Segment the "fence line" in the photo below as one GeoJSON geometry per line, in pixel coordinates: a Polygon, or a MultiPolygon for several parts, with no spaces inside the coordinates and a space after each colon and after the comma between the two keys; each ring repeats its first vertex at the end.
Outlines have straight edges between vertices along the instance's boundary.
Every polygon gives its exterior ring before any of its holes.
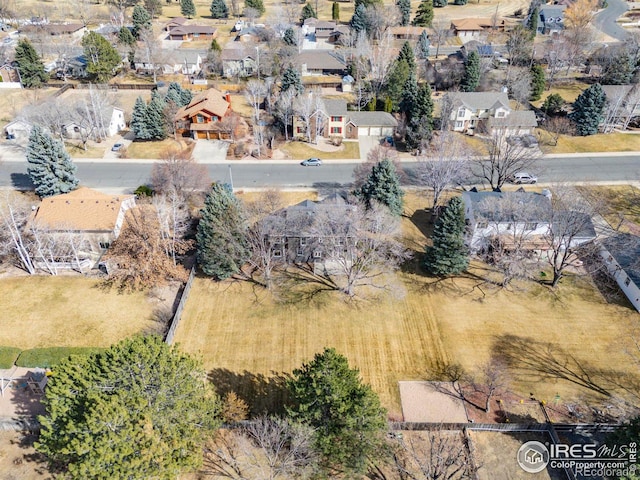
{"type": "Polygon", "coordinates": [[[165,342],[168,344],[172,344],[174,338],[175,332],[180,321],[182,312],[190,291],[195,275],[196,267],[194,266],[191,270],[189,277],[181,293],[181,298],[175,313],[174,314],[169,328],[165,337],[165,342]]]}

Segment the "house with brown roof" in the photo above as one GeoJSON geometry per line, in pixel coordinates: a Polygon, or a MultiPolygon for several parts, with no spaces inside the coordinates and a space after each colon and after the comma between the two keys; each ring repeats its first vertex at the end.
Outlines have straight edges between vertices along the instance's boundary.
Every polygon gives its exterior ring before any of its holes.
{"type": "Polygon", "coordinates": [[[54,36],[77,38],[81,38],[87,30],[83,24],[77,23],[67,23],[63,24],[49,24],[37,25],[33,24],[20,27],[19,33],[28,35],[42,33],[54,36]]]}
{"type": "Polygon", "coordinates": [[[175,17],[170,20],[165,26],[165,31],[169,32],[174,28],[180,27],[184,25],[187,21],[188,20],[184,17],[175,17]]]}
{"type": "Polygon", "coordinates": [[[231,112],[231,103],[229,94],[224,94],[216,89],[211,88],[195,96],[189,104],[179,109],[174,118],[176,134],[197,139],[220,139],[222,135],[218,123],[231,112]]]}
{"type": "Polygon", "coordinates": [[[95,263],[111,244],[120,234],[125,218],[125,212],[135,205],[135,195],[110,195],[85,187],[81,187],[69,193],[51,196],[44,199],[34,212],[31,221],[32,227],[63,235],[77,236],[81,259],[95,263]]]}
{"type": "Polygon", "coordinates": [[[451,29],[456,36],[464,43],[473,40],[479,40],[483,34],[493,30],[496,31],[504,31],[506,26],[506,21],[503,19],[481,18],[463,18],[465,19],[451,20],[451,29]]]}
{"type": "Polygon", "coordinates": [[[389,28],[389,30],[394,39],[401,40],[417,40],[424,31],[427,30],[425,27],[412,26],[406,25],[408,26],[394,26],[389,28]]]}
{"type": "Polygon", "coordinates": [[[217,35],[217,29],[213,27],[201,25],[181,25],[169,30],[169,40],[191,41],[194,40],[213,40],[217,35]]]}

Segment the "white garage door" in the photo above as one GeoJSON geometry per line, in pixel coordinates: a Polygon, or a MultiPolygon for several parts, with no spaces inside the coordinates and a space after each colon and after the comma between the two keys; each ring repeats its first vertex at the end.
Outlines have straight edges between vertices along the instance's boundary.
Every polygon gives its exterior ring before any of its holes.
{"type": "Polygon", "coordinates": [[[367,127],[359,127],[358,130],[358,135],[361,136],[368,136],[369,134],[369,128],[367,127]]]}
{"type": "Polygon", "coordinates": [[[370,127],[370,135],[373,136],[380,136],[382,135],[381,131],[381,127],[370,127]]]}
{"type": "Polygon", "coordinates": [[[383,127],[382,130],[382,135],[385,136],[389,136],[393,135],[394,131],[393,127],[383,127]]]}

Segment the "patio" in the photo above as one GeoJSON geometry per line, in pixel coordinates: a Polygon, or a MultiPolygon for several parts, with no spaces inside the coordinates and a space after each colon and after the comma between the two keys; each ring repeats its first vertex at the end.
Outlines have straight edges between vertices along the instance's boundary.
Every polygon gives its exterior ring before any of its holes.
{"type": "Polygon", "coordinates": [[[47,378],[43,369],[39,369],[18,367],[8,370],[0,370],[0,421],[15,420],[21,417],[33,417],[44,413],[45,411],[41,401],[42,396],[39,392],[44,390],[45,381],[42,381],[47,378]]]}

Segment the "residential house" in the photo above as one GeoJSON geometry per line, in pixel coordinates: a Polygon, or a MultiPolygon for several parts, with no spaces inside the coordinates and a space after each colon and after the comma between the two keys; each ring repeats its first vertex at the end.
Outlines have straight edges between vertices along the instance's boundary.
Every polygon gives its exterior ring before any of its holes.
{"type": "Polygon", "coordinates": [[[640,311],[640,236],[629,234],[619,233],[603,240],[600,254],[604,262],[609,273],[616,281],[636,310],[640,311]]]}
{"type": "Polygon", "coordinates": [[[184,17],[173,17],[165,26],[165,31],[169,32],[173,29],[176,28],[181,27],[187,23],[187,19],[184,17]]]}
{"type": "MultiPolygon", "coordinates": [[[[467,239],[470,250],[476,252],[487,249],[495,239],[499,239],[505,243],[513,242],[517,239],[520,248],[533,251],[542,251],[550,249],[546,237],[553,229],[550,212],[552,211],[551,200],[551,193],[544,189],[542,193],[528,192],[521,188],[514,192],[490,191],[479,192],[474,190],[463,192],[462,197],[465,209],[465,221],[468,227],[468,235],[467,239]]],[[[566,248],[574,248],[584,243],[594,240],[596,236],[594,227],[590,219],[585,218],[580,232],[572,236],[566,248]]]]}
{"type": "Polygon", "coordinates": [[[257,57],[258,53],[255,48],[248,47],[240,43],[228,42],[225,46],[221,53],[221,58],[223,71],[223,75],[228,78],[235,77],[246,77],[254,75],[257,71],[257,57]]]}
{"type": "MultiPolygon", "coordinates": [[[[105,109],[101,112],[102,116],[102,126],[98,126],[97,129],[101,131],[96,133],[96,137],[107,138],[115,135],[120,131],[126,129],[126,124],[124,115],[124,111],[120,108],[111,106],[105,109]]],[[[81,138],[83,133],[86,135],[86,128],[74,122],[69,122],[63,126],[63,135],[68,138],[81,138]]]]}
{"type": "Polygon", "coordinates": [[[503,129],[507,136],[514,135],[530,134],[537,125],[534,111],[515,111],[510,108],[507,92],[456,92],[449,95],[452,100],[452,108],[449,120],[450,126],[453,131],[462,132],[472,135],[477,132],[490,134],[503,129]]]}
{"type": "MultiPolygon", "coordinates": [[[[76,235],[81,241],[80,256],[82,260],[90,260],[93,265],[119,235],[123,225],[126,211],[135,206],[135,195],[109,195],[83,186],[69,193],[44,198],[32,216],[31,223],[38,228],[63,235],[76,235]]],[[[72,263],[69,259],[63,263],[72,263]]]]}
{"type": "Polygon", "coordinates": [[[66,24],[50,24],[36,25],[34,24],[21,26],[18,33],[28,36],[41,33],[44,34],[59,37],[68,37],[74,39],[80,39],[87,30],[83,24],[75,23],[70,23],[66,24]]]}
{"type": "Polygon", "coordinates": [[[88,61],[84,55],[81,55],[71,59],[66,63],[65,72],[68,75],[74,78],[86,78],[88,75],[87,67],[88,65],[88,61]]]}
{"type": "Polygon", "coordinates": [[[601,85],[606,96],[607,102],[601,126],[602,130],[606,133],[611,131],[616,128],[626,129],[631,119],[640,116],[640,89],[637,84],[632,84],[628,85],[601,85]]]}
{"type": "Polygon", "coordinates": [[[296,63],[300,68],[302,76],[313,75],[339,75],[343,76],[346,72],[346,63],[343,57],[334,51],[320,50],[308,50],[300,52],[296,59],[296,63]]]}
{"type": "Polygon", "coordinates": [[[564,28],[564,12],[568,6],[564,5],[542,5],[539,10],[538,14],[539,16],[538,20],[537,33],[546,34],[562,31],[564,28]]]}
{"type": "Polygon", "coordinates": [[[353,211],[358,207],[347,203],[343,196],[335,194],[320,201],[305,200],[295,205],[282,209],[268,217],[268,243],[271,249],[272,257],[279,261],[292,264],[313,263],[316,268],[322,265],[329,250],[340,248],[344,249],[351,240],[349,235],[318,233],[325,230],[317,227],[317,222],[332,218],[339,218],[344,216],[346,212],[353,211]]]}
{"type": "MultiPolygon", "coordinates": [[[[365,111],[359,112],[347,110],[347,102],[342,99],[332,99],[324,98],[321,103],[321,107],[312,117],[310,127],[312,131],[311,140],[315,140],[316,132],[326,138],[335,137],[345,139],[356,139],[360,136],[372,136],[377,137],[393,135],[398,125],[397,120],[390,114],[386,112],[373,112],[365,111]]],[[[305,124],[300,117],[294,115],[293,126],[294,138],[307,139],[305,124]]]]}
{"type": "Polygon", "coordinates": [[[187,136],[196,139],[221,139],[220,127],[218,124],[224,117],[231,113],[231,103],[229,93],[225,94],[213,88],[211,88],[195,96],[189,104],[179,109],[174,118],[176,132],[178,135],[187,136]]]}
{"type": "Polygon", "coordinates": [[[7,124],[4,128],[6,138],[19,141],[27,141],[30,135],[32,128],[32,124],[23,120],[14,120],[7,124]]]}
{"type": "Polygon", "coordinates": [[[479,40],[486,33],[493,31],[504,31],[506,26],[506,21],[503,19],[481,18],[463,18],[465,19],[451,20],[451,29],[454,35],[458,37],[464,43],[473,40],[479,40]]]}
{"type": "Polygon", "coordinates": [[[412,40],[417,41],[420,36],[423,32],[427,30],[425,27],[411,26],[394,26],[389,28],[389,30],[394,39],[399,40],[412,40]]]}
{"type": "Polygon", "coordinates": [[[181,25],[183,26],[178,26],[169,30],[169,40],[193,41],[194,40],[213,40],[217,35],[217,29],[211,26],[197,25],[181,25]]]}
{"type": "Polygon", "coordinates": [[[94,31],[102,36],[110,42],[117,41],[119,35],[120,29],[119,27],[113,24],[108,24],[106,25],[101,25],[96,29],[94,31]]]}
{"type": "Polygon", "coordinates": [[[14,65],[6,63],[0,67],[0,89],[22,88],[22,85],[18,68],[14,65]]]}

